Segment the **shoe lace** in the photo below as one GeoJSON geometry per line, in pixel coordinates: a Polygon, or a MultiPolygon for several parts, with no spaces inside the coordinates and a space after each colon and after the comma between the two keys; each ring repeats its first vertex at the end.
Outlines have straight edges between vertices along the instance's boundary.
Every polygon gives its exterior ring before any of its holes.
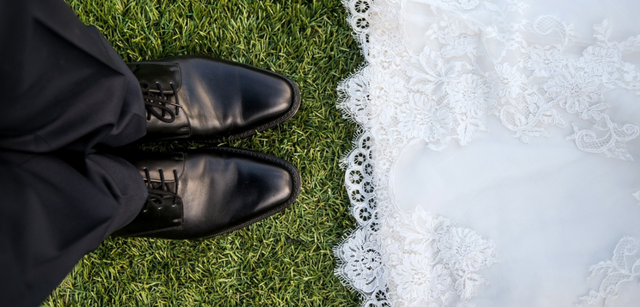
{"type": "Polygon", "coordinates": [[[153,182],[151,179],[150,172],[145,166],[144,170],[145,176],[145,182],[147,186],[148,190],[148,196],[146,201],[143,207],[143,212],[147,212],[149,206],[155,206],[159,208],[159,209],[164,205],[167,194],[172,194],[172,207],[175,207],[180,198],[177,194],[179,185],[177,170],[173,169],[174,185],[166,182],[163,169],[158,169],[160,177],[160,182],[153,182]]]}
{"type": "Polygon", "coordinates": [[[159,82],[155,83],[157,89],[151,89],[147,83],[141,83],[141,85],[145,106],[147,113],[147,120],[150,120],[152,115],[159,120],[166,123],[170,123],[174,121],[176,117],[179,113],[180,107],[177,91],[173,82],[170,82],[172,93],[165,93],[162,86],[159,82]],[[169,100],[169,96],[175,96],[175,103],[169,100]],[[174,107],[175,111],[170,108],[170,106],[174,107]],[[169,117],[166,117],[167,113],[169,117]]]}

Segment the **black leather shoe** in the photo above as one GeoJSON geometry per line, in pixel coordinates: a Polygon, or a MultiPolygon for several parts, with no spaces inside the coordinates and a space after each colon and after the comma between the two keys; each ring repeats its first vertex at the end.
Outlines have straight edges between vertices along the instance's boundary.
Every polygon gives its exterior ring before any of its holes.
{"type": "Polygon", "coordinates": [[[294,202],[300,191],[300,177],[295,168],[285,161],[269,155],[241,149],[219,147],[211,149],[190,151],[183,153],[141,153],[125,157],[139,169],[148,187],[149,195],[143,209],[131,223],[113,234],[115,236],[130,236],[175,239],[186,239],[205,238],[230,232],[249,225],[283,210],[294,202]]]}
{"type": "Polygon", "coordinates": [[[147,114],[147,135],[141,139],[142,142],[188,138],[204,141],[218,142],[224,140],[232,140],[246,137],[290,119],[297,111],[300,104],[300,92],[295,82],[277,73],[238,63],[202,57],[190,56],[127,64],[139,81],[143,93],[147,114]]]}

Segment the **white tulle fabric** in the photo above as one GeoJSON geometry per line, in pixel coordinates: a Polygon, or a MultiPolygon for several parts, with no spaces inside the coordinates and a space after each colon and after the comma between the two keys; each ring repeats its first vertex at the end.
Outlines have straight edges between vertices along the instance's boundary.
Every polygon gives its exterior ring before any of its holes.
{"type": "Polygon", "coordinates": [[[361,128],[352,151],[344,158],[345,180],[357,226],[334,251],[338,259],[336,274],[363,296],[363,306],[640,306],[640,98],[640,1],[522,0],[345,0],[354,34],[361,45],[367,63],[357,72],[339,85],[339,108],[361,128]]]}

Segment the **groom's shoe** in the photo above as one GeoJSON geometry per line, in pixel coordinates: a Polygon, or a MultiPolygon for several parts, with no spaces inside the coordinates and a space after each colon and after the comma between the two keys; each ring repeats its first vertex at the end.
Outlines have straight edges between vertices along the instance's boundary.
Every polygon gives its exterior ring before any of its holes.
{"type": "Polygon", "coordinates": [[[238,63],[204,57],[190,56],[169,58],[163,60],[140,62],[127,64],[138,80],[143,93],[147,115],[147,135],[141,139],[142,142],[188,138],[196,140],[216,142],[243,138],[274,126],[292,117],[300,106],[300,92],[295,82],[277,73],[238,63]]]}
{"type": "Polygon", "coordinates": [[[141,153],[125,157],[137,167],[146,182],[149,194],[141,212],[130,224],[115,232],[113,236],[130,236],[175,239],[186,239],[205,238],[230,232],[249,225],[281,211],[294,202],[300,191],[300,176],[294,167],[285,161],[266,154],[232,148],[217,147],[212,149],[190,151],[183,153],[141,153]]]}

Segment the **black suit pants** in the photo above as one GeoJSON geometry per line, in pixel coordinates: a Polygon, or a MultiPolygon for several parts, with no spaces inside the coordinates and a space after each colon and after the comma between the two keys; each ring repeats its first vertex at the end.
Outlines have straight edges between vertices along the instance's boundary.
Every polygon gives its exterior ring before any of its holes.
{"type": "Polygon", "coordinates": [[[140,210],[146,198],[146,189],[142,178],[133,166],[121,158],[103,153],[108,149],[128,144],[145,135],[146,121],[143,100],[137,80],[96,28],[84,26],[62,0],[2,0],[0,4],[0,202],[0,306],[38,306],[63,279],[83,255],[93,250],[111,233],[130,222],[140,210]]]}

